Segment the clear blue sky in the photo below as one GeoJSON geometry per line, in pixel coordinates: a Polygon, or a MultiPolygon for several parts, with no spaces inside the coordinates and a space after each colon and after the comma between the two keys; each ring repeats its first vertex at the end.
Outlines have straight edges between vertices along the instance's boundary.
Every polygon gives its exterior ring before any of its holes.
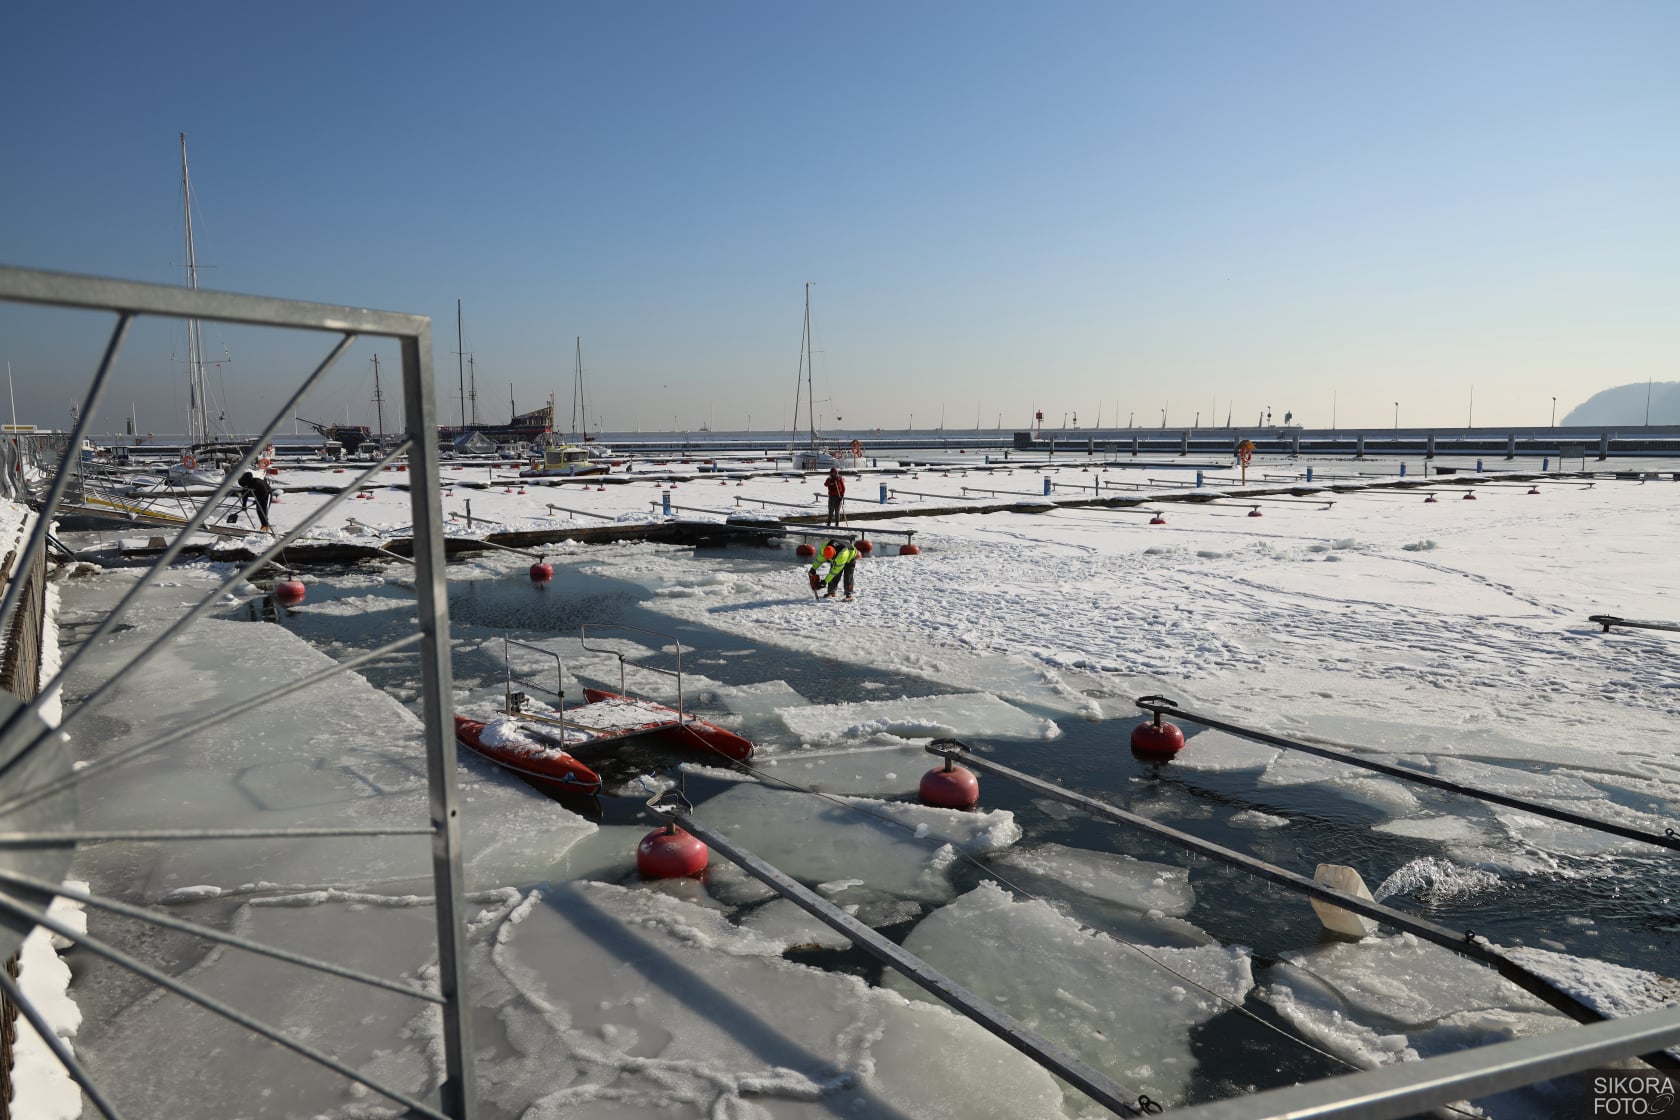
{"type": "MultiPolygon", "coordinates": [[[[574,337],[582,335],[592,417],[609,429],[782,427],[792,412],[805,281],[813,281],[819,406],[829,427],[1023,427],[1032,410],[1104,421],[1253,420],[1264,407],[1321,426],[1392,423],[1463,424],[1473,395],[1477,423],[1543,423],[1606,386],[1680,374],[1680,3],[903,3],[16,4],[1,18],[0,263],[172,283],[183,281],[178,133],[188,134],[204,286],[431,315],[444,416],[454,413],[456,300],[461,299],[487,416],[501,417],[510,381],[522,409],[554,391],[569,415],[574,337]]],[[[20,419],[64,423],[63,323],[10,313],[0,318],[0,357],[13,363],[20,419]]],[[[125,357],[157,382],[140,407],[143,429],[182,430],[145,412],[179,393],[170,343],[138,338],[125,357]]],[[[235,350],[234,376],[262,380],[261,362],[235,350]]]]}

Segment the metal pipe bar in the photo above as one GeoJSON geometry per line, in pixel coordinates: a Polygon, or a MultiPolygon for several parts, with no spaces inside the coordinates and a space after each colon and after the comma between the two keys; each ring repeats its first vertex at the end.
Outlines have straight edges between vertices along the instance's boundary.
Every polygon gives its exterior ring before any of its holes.
{"type": "Polygon", "coordinates": [[[461,855],[461,830],[443,525],[430,322],[420,317],[416,330],[400,340],[406,427],[415,446],[410,461],[410,494],[420,647],[417,668],[421,686],[429,814],[433,826],[432,855],[439,990],[445,1001],[441,1017],[444,1075],[439,1090],[443,1109],[457,1120],[472,1120],[477,1113],[476,1088],[472,1076],[473,1034],[465,949],[466,913],[461,855]]]}
{"type": "Polygon", "coordinates": [[[251,697],[232,706],[109,756],[92,761],[80,769],[0,803],[0,814],[5,814],[59,792],[91,777],[194,734],[211,728],[272,701],[330,679],[419,642],[419,635],[409,635],[332,665],[277,692],[251,697]]]}
{"type": "MultiPolygon", "coordinates": [[[[1360,899],[1283,868],[1221,846],[972,754],[966,745],[955,739],[938,739],[926,746],[926,752],[1008,779],[1044,795],[1078,807],[1109,820],[1138,827],[1181,846],[1286,887],[1402,929],[1442,947],[1494,968],[1500,975],[1578,1022],[1598,1022],[1606,1015],[1504,955],[1492,942],[1470,931],[1461,934],[1434,923],[1369,900],[1360,899]]],[[[1646,1060],[1680,1070],[1680,1060],[1653,1055],[1646,1060]]]]}
{"type": "Polygon", "coordinates": [[[547,504],[545,508],[549,510],[558,510],[576,515],[589,516],[611,520],[616,520],[616,515],[610,514],[606,514],[594,511],[588,511],[578,510],[553,504],[547,504]]]}
{"type": "Polygon", "coordinates": [[[1456,1100],[1471,1099],[1602,1066],[1642,1051],[1671,1047],[1680,1041],[1680,1007],[1671,1007],[1635,1016],[1463,1050],[1418,1061],[1393,1063],[1374,1070],[1309,1082],[1174,1110],[1173,1116],[1188,1120],[1398,1120],[1456,1100]]]}
{"type": "Polygon", "coordinates": [[[99,843],[125,841],[154,841],[362,836],[395,836],[432,835],[431,827],[389,828],[306,827],[293,829],[257,829],[91,830],[56,832],[32,832],[0,831],[0,848],[22,848],[49,847],[80,843],[99,843]]]}
{"type": "Polygon", "coordinates": [[[1153,714],[1178,717],[1214,729],[1283,749],[1295,750],[1408,781],[1502,805],[1601,832],[1680,851],[1680,834],[1670,827],[1664,835],[1584,816],[1546,805],[1450,781],[1418,771],[1365,759],[1336,750],[1304,743],[1244,727],[1182,709],[1165,696],[1145,696],[1135,701],[1138,707],[1153,714]]]}
{"type": "Polygon", "coordinates": [[[52,1025],[47,1023],[33,1003],[24,994],[19,986],[4,969],[0,969],[0,988],[25,1017],[43,1043],[48,1047],[69,1076],[93,1102],[107,1120],[121,1120],[120,1115],[87,1074],[52,1025]]]}
{"type": "Polygon", "coordinates": [[[434,993],[335,964],[259,943],[251,940],[92,893],[75,887],[0,869],[0,881],[13,883],[71,899],[83,904],[190,934],[211,941],[231,946],[321,972],[337,976],[429,1002],[442,1003],[442,997],[434,993]]]}
{"type": "Polygon", "coordinates": [[[332,1056],[291,1038],[274,1028],[213,997],[182,984],[168,975],[84,932],[68,925],[0,891],[0,909],[30,920],[53,933],[161,987],[355,1082],[363,1085],[385,1097],[433,1120],[452,1120],[448,1116],[409,1096],[365,1076],[332,1056]]]}
{"type": "Polygon", "coordinates": [[[871,954],[1021,1053],[1072,1084],[1105,1107],[1124,1117],[1141,1117],[1153,1102],[1133,1095],[1107,1077],[1028,1028],[775,868],[673,805],[650,802],[650,807],[828,926],[843,934],[857,947],[871,954]]]}
{"type": "Polygon", "coordinates": [[[423,332],[429,336],[429,319],[422,316],[272,298],[52,272],[0,267],[0,300],[122,313],[130,316],[144,314],[173,318],[204,318],[261,326],[345,332],[405,339],[423,332]]]}

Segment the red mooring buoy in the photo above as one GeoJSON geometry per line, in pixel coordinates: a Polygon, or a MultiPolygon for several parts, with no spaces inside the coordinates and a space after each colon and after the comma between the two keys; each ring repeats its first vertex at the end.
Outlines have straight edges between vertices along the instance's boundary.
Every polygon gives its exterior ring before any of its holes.
{"type": "Polygon", "coordinates": [[[1530,495],[1537,495],[1541,494],[1541,490],[1536,486],[1530,489],[1527,493],[1530,495]]]}
{"type": "Polygon", "coordinates": [[[1472,492],[1466,492],[1463,496],[1464,500],[1476,500],[1476,494],[1472,492]]]}
{"type": "Polygon", "coordinates": [[[810,558],[816,556],[816,547],[806,542],[802,542],[796,546],[795,552],[797,557],[804,558],[810,558]]]}
{"type": "Polygon", "coordinates": [[[273,589],[273,596],[281,604],[288,607],[295,606],[303,602],[306,595],[306,587],[301,581],[293,579],[287,579],[276,582],[273,589]]]}
{"type": "Polygon", "coordinates": [[[1185,747],[1185,740],[1182,730],[1175,724],[1162,722],[1160,713],[1156,711],[1153,722],[1140,724],[1133,729],[1130,742],[1134,755],[1151,760],[1168,760],[1185,747]]]}
{"type": "Polygon", "coordinates": [[[978,779],[970,770],[953,764],[948,758],[943,767],[933,769],[924,774],[919,784],[919,798],[925,804],[936,807],[959,809],[968,809],[975,806],[979,799],[978,779]]]}
{"type": "Polygon", "coordinates": [[[1425,498],[1425,504],[1433,503],[1437,503],[1437,499],[1433,494],[1425,498]]]}
{"type": "Polygon", "coordinates": [[[1259,517],[1264,516],[1258,507],[1253,507],[1246,516],[1253,517],[1259,517]]]}
{"type": "Polygon", "coordinates": [[[911,543],[907,543],[899,547],[899,556],[919,555],[921,551],[919,547],[911,543]]]}
{"type": "Polygon", "coordinates": [[[540,561],[530,566],[529,575],[532,582],[538,584],[545,584],[553,578],[553,566],[545,561],[540,561]]]}
{"type": "Polygon", "coordinates": [[[856,548],[861,554],[866,556],[872,554],[874,546],[872,542],[866,538],[860,538],[856,544],[856,548]]]}
{"type": "Polygon", "coordinates": [[[706,870],[709,853],[705,843],[672,824],[649,833],[639,842],[637,850],[637,870],[643,878],[654,879],[682,878],[701,874],[706,870]]]}
{"type": "Polygon", "coordinates": [[[1158,514],[1150,519],[1149,524],[1154,525],[1163,525],[1167,523],[1164,517],[1158,514]]]}

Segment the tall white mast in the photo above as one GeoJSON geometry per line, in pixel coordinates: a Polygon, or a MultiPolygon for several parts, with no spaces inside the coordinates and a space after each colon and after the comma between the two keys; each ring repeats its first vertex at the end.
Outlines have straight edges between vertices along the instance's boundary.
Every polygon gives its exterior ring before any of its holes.
{"type": "MultiPolygon", "coordinates": [[[[188,319],[189,418],[188,440],[193,446],[210,442],[210,428],[204,371],[202,335],[201,325],[197,319],[188,319]]],[[[187,283],[188,289],[197,290],[196,262],[193,231],[191,191],[184,132],[180,134],[187,283]]]]}

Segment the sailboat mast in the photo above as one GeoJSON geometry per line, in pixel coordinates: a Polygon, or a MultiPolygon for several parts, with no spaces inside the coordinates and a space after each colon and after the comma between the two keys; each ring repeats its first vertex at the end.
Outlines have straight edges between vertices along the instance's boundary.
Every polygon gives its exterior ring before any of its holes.
{"type": "MultiPolygon", "coordinates": [[[[188,440],[191,445],[209,443],[208,403],[206,399],[202,352],[202,331],[199,319],[188,319],[189,425],[188,440]]],[[[193,290],[197,290],[196,262],[192,218],[191,191],[184,131],[179,134],[181,155],[187,286],[193,290]]]]}
{"type": "Polygon", "coordinates": [[[581,433],[584,440],[588,440],[586,396],[584,392],[583,373],[581,359],[581,336],[576,336],[576,389],[574,426],[580,415],[582,420],[582,428],[581,433]]]}
{"type": "Polygon", "coordinates": [[[814,423],[814,384],[812,379],[814,362],[814,341],[811,336],[809,289],[811,285],[808,281],[805,286],[805,314],[804,318],[806,389],[809,427],[811,443],[815,447],[816,437],[814,423]]]}
{"type": "Polygon", "coordinates": [[[467,359],[469,374],[469,389],[468,398],[471,403],[471,424],[476,427],[479,423],[479,417],[477,411],[476,382],[476,369],[475,356],[468,354],[467,359]]]}
{"type": "Polygon", "coordinates": [[[458,297],[457,306],[457,346],[458,368],[458,385],[460,396],[460,405],[461,425],[464,429],[467,424],[463,349],[462,342],[462,320],[461,301],[458,297]]]}
{"type": "Polygon", "coordinates": [[[379,357],[376,353],[371,359],[374,369],[374,379],[375,383],[373,401],[376,405],[376,411],[379,439],[381,448],[383,448],[383,426],[382,397],[379,378],[379,357]]]}

